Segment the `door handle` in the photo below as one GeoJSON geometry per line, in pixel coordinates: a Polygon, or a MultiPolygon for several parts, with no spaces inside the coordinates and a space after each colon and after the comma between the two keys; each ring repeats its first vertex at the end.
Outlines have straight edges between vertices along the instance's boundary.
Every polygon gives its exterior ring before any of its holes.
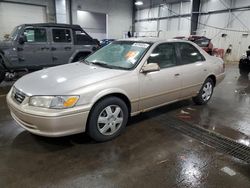
{"type": "Polygon", "coordinates": [[[205,73],[207,70],[208,69],[204,69],[205,73]]]}
{"type": "Polygon", "coordinates": [[[71,47],[66,47],[63,49],[67,50],[71,50],[71,47]]]}
{"type": "Polygon", "coordinates": [[[174,76],[178,77],[179,76],[181,75],[178,73],[177,72],[174,76]]]}
{"type": "Polygon", "coordinates": [[[57,49],[55,47],[51,47],[51,50],[54,51],[57,49]]]}

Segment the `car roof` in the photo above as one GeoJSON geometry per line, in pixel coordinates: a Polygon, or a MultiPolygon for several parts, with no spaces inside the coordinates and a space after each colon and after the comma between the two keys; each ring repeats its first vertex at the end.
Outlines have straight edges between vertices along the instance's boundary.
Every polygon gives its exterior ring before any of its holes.
{"type": "Polygon", "coordinates": [[[80,29],[82,28],[78,25],[64,24],[48,23],[35,23],[33,24],[23,24],[23,26],[28,26],[43,27],[54,27],[65,28],[69,28],[80,29]]]}
{"type": "Polygon", "coordinates": [[[118,41],[127,41],[142,42],[154,43],[169,42],[186,42],[186,41],[179,39],[163,39],[156,37],[141,37],[137,38],[134,38],[122,39],[118,41]]]}

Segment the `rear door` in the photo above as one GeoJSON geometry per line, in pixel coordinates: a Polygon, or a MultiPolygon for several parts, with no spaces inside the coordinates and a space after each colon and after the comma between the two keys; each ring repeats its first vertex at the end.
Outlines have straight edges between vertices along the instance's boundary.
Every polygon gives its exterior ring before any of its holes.
{"type": "Polygon", "coordinates": [[[51,28],[52,39],[51,44],[52,59],[53,65],[56,65],[65,64],[69,62],[69,59],[73,53],[73,47],[72,30],[68,28],[51,28]]]}
{"type": "Polygon", "coordinates": [[[26,27],[24,30],[22,35],[26,36],[27,41],[23,44],[18,44],[17,48],[18,54],[19,66],[21,67],[25,67],[29,68],[34,67],[38,67],[43,66],[41,67],[51,66],[52,64],[50,45],[48,41],[48,32],[47,28],[33,27],[26,27]]]}
{"type": "Polygon", "coordinates": [[[207,66],[205,58],[196,47],[189,43],[185,42],[177,42],[176,45],[178,55],[180,64],[180,71],[182,79],[182,85],[181,98],[184,98],[193,96],[197,94],[206,78],[208,69],[207,66]]]}

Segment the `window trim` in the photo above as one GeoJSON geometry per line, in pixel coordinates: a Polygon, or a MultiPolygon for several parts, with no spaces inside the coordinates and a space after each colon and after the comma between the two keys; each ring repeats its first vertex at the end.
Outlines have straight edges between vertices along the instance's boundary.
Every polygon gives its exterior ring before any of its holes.
{"type": "Polygon", "coordinates": [[[24,35],[24,33],[26,29],[44,29],[46,32],[46,41],[44,42],[37,42],[35,41],[31,42],[27,40],[24,45],[27,44],[48,44],[49,40],[49,34],[47,28],[41,27],[25,27],[22,32],[23,37],[24,35]]]}
{"type": "Polygon", "coordinates": [[[203,54],[202,54],[198,48],[197,48],[192,44],[188,42],[175,42],[177,53],[179,65],[186,65],[193,64],[198,62],[202,62],[206,61],[206,59],[203,54]],[[202,58],[202,60],[190,63],[182,63],[182,58],[179,46],[179,44],[187,44],[193,46],[195,48],[202,58]]]}
{"type": "Polygon", "coordinates": [[[146,64],[149,64],[148,60],[150,57],[150,56],[157,47],[164,44],[169,44],[173,45],[174,49],[174,53],[176,61],[176,64],[172,66],[166,67],[161,68],[159,65],[160,69],[160,70],[174,67],[181,65],[179,62],[178,53],[177,55],[177,50],[176,46],[174,42],[162,42],[164,43],[160,43],[155,46],[152,50],[148,57],[147,56],[146,64]]]}
{"type": "Polygon", "coordinates": [[[51,30],[51,43],[54,44],[73,44],[73,40],[74,40],[72,33],[72,29],[70,28],[66,28],[56,27],[52,27],[51,30]],[[69,42],[56,42],[54,41],[53,32],[54,29],[69,30],[70,32],[71,37],[71,41],[69,42]]]}

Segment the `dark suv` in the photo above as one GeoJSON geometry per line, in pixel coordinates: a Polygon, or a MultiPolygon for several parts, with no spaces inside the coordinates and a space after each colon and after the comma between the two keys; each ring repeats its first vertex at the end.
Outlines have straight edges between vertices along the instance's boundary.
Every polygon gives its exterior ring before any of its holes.
{"type": "Polygon", "coordinates": [[[18,72],[23,71],[31,71],[53,66],[74,62],[84,58],[91,53],[96,50],[99,46],[98,41],[92,38],[78,25],[43,23],[45,24],[26,24],[18,26],[14,29],[9,38],[9,39],[0,42],[0,83],[4,80],[6,75],[12,76],[18,72]]]}

